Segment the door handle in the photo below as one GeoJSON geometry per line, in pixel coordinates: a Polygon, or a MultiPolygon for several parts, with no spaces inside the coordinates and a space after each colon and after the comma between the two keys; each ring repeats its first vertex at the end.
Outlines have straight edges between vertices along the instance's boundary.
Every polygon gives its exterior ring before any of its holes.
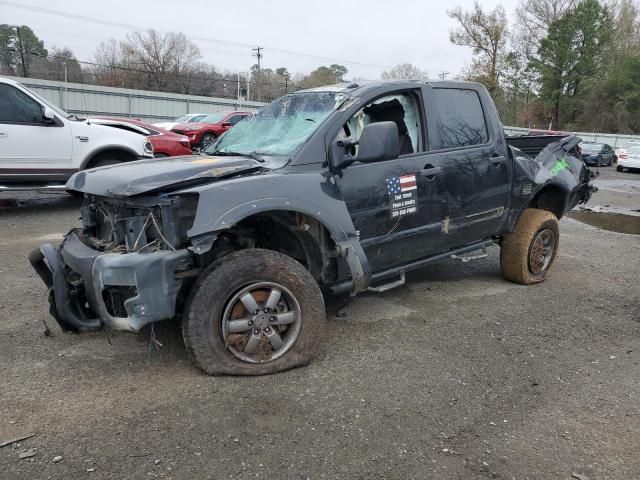
{"type": "Polygon", "coordinates": [[[432,177],[441,173],[442,173],[442,167],[438,167],[426,166],[428,168],[426,168],[419,170],[419,174],[426,177],[432,177]]]}
{"type": "Polygon", "coordinates": [[[498,155],[494,154],[495,155],[491,156],[490,161],[493,165],[499,165],[504,163],[505,161],[505,156],[498,155]]]}

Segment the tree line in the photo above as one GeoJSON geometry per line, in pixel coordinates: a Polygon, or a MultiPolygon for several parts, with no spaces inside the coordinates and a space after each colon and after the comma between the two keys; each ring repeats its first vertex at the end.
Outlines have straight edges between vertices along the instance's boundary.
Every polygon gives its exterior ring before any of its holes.
{"type": "Polygon", "coordinates": [[[472,48],[473,59],[462,78],[482,82],[490,91],[505,124],[534,128],[622,133],[640,133],[640,22],[638,6],[631,0],[600,1],[596,0],[521,0],[512,25],[508,21],[504,8],[500,4],[492,10],[485,10],[477,1],[469,12],[457,7],[447,12],[456,25],[449,33],[452,44],[472,48]]]}
{"type": "Polygon", "coordinates": [[[247,72],[240,73],[224,70],[203,61],[200,49],[182,33],[156,31],[152,29],[142,32],[132,32],[123,40],[110,39],[101,43],[96,50],[92,61],[79,61],[69,48],[47,48],[30,27],[2,24],[0,28],[0,74],[91,84],[116,87],[229,98],[240,96],[249,100],[270,101],[290,91],[342,82],[349,70],[338,64],[320,67],[307,74],[290,74],[286,67],[272,68],[261,68],[256,64],[251,66],[247,72]]]}
{"type": "MultiPolygon", "coordinates": [[[[494,99],[504,124],[533,128],[598,131],[617,133],[640,133],[640,12],[633,0],[521,0],[510,22],[502,5],[488,11],[477,1],[469,11],[456,7],[447,12],[455,25],[448,38],[453,44],[472,49],[472,61],[459,77],[484,83],[494,99]]],[[[307,74],[293,74],[284,66],[272,69],[252,65],[246,73],[230,72],[203,61],[200,49],[182,33],[156,31],[132,32],[123,40],[110,39],[100,44],[91,61],[79,61],[69,48],[47,48],[29,26],[0,25],[0,74],[50,79],[117,87],[230,98],[241,96],[249,100],[270,101],[288,92],[340,82],[347,78],[348,68],[338,64],[322,66],[307,74]]],[[[382,73],[383,79],[428,79],[429,73],[407,62],[382,73]]]]}

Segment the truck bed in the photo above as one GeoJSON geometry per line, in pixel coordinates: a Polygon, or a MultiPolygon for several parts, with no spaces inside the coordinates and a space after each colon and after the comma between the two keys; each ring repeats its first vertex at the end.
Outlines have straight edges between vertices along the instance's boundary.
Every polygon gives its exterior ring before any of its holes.
{"type": "Polygon", "coordinates": [[[548,145],[564,138],[569,135],[524,135],[520,136],[505,136],[508,145],[519,149],[528,155],[534,158],[548,145]]]}

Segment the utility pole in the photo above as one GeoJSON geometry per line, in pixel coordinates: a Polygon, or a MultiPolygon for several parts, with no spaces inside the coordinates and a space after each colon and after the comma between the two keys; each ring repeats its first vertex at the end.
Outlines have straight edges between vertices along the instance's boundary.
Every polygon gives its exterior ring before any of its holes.
{"type": "Polygon", "coordinates": [[[238,106],[240,106],[240,101],[241,103],[240,96],[240,74],[241,73],[237,72],[237,96],[238,106]]]}
{"type": "Polygon", "coordinates": [[[260,101],[261,93],[260,83],[261,73],[261,59],[263,56],[262,52],[263,48],[259,46],[252,49],[252,56],[255,56],[257,59],[257,63],[258,69],[256,82],[257,84],[257,101],[260,101]]]}
{"type": "Polygon", "coordinates": [[[289,93],[288,92],[288,85],[289,75],[285,75],[284,77],[285,79],[285,94],[289,93]]]}
{"type": "Polygon", "coordinates": [[[16,25],[16,29],[18,38],[19,48],[22,66],[23,68],[23,76],[25,77],[29,76],[26,74],[28,73],[27,68],[25,61],[24,54],[24,46],[22,40],[20,27],[16,25]]]}
{"type": "Polygon", "coordinates": [[[440,80],[446,80],[446,78],[449,74],[451,72],[448,72],[442,71],[439,75],[440,80]]]}

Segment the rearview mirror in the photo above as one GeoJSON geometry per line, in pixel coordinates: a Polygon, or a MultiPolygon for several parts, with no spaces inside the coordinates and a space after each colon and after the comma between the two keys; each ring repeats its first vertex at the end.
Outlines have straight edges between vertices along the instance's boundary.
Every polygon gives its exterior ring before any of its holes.
{"type": "Polygon", "coordinates": [[[356,160],[362,162],[370,162],[393,159],[398,157],[400,153],[400,143],[398,129],[396,123],[392,121],[386,121],[369,124],[364,127],[360,136],[358,154],[356,160]]]}
{"type": "Polygon", "coordinates": [[[229,122],[222,122],[221,125],[223,127],[231,127],[231,123],[229,122]]]}
{"type": "Polygon", "coordinates": [[[43,118],[45,123],[51,123],[54,121],[55,117],[54,111],[49,107],[45,107],[43,111],[43,118]]]}

